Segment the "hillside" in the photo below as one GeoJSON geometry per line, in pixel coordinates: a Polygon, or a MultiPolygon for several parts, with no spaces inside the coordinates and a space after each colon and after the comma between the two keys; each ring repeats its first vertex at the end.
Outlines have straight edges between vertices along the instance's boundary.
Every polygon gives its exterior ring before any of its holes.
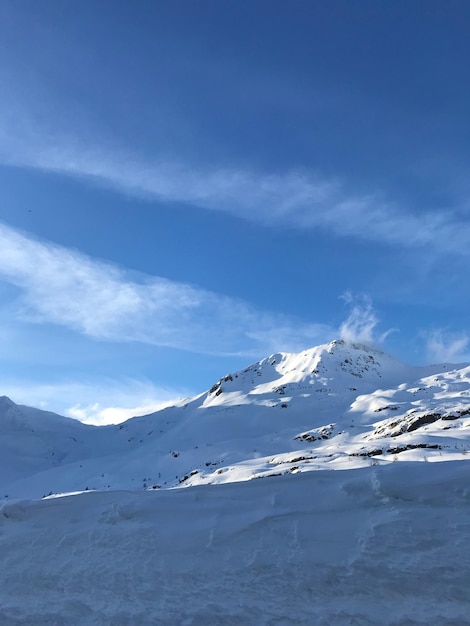
{"type": "Polygon", "coordinates": [[[470,521],[470,366],[445,364],[427,367],[409,367],[374,349],[337,341],[296,354],[275,354],[243,370],[225,375],[206,392],[151,415],[136,417],[120,425],[96,428],[0,398],[0,481],[4,496],[0,503],[0,623],[4,626],[30,625],[82,626],[227,625],[298,625],[341,626],[378,624],[392,626],[469,626],[470,521]]]}
{"type": "Polygon", "coordinates": [[[133,418],[118,426],[98,427],[86,426],[76,421],[15,404],[4,397],[0,402],[0,489],[11,498],[40,498],[47,494],[96,489],[100,490],[161,488],[243,481],[261,477],[323,469],[350,469],[370,464],[384,464],[399,460],[439,461],[464,458],[470,446],[470,366],[445,364],[426,367],[411,367],[399,363],[383,353],[364,346],[335,341],[297,354],[275,354],[238,372],[225,375],[206,392],[151,415],[133,418]]]}

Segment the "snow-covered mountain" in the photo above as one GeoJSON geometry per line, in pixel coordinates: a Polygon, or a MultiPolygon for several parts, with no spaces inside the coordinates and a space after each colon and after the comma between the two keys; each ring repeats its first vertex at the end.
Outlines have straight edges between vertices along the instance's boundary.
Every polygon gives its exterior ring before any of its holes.
{"type": "Polygon", "coordinates": [[[470,365],[406,366],[369,347],[337,341],[296,354],[275,354],[239,372],[225,375],[205,393],[153,414],[134,418],[118,426],[90,427],[64,417],[18,405],[4,397],[0,399],[0,620],[2,626],[47,624],[61,626],[247,625],[392,626],[470,626],[470,374],[470,365]]]}
{"type": "Polygon", "coordinates": [[[382,464],[400,460],[421,460],[438,461],[464,458],[470,447],[470,366],[445,364],[426,367],[408,367],[377,350],[339,340],[295,354],[275,354],[238,372],[225,375],[204,393],[147,416],[137,417],[117,426],[92,427],[64,417],[17,405],[7,398],[0,399],[0,492],[11,498],[40,498],[47,494],[86,490],[150,489],[244,481],[264,477],[323,469],[350,469],[373,463],[382,464]]]}

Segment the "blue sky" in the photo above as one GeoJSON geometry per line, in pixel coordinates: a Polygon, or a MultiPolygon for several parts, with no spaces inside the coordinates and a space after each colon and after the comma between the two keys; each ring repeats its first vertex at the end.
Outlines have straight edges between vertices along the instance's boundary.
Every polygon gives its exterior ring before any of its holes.
{"type": "Polygon", "coordinates": [[[220,376],[275,351],[301,349],[339,337],[377,343],[397,357],[413,363],[469,360],[470,167],[470,42],[468,36],[470,5],[462,1],[356,1],[306,2],[204,1],[168,2],[86,0],[76,3],[3,0],[0,6],[0,391],[13,399],[98,423],[113,421],[208,388],[220,376]]]}

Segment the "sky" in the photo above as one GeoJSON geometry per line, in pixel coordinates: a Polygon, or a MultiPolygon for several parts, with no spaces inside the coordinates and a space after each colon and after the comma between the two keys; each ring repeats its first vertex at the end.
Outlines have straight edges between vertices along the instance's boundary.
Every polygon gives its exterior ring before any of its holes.
{"type": "Polygon", "coordinates": [[[274,352],[300,350],[338,338],[370,343],[409,363],[470,361],[470,176],[470,37],[470,4],[464,0],[329,1],[111,0],[71,2],[1,0],[0,19],[0,395],[95,424],[117,422],[209,388],[220,377],[274,352]]]}

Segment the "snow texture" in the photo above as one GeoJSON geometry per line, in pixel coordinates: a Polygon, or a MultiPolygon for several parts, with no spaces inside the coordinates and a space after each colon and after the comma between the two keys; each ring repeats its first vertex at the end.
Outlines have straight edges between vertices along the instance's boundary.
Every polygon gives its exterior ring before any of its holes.
{"type": "Polygon", "coordinates": [[[134,418],[118,426],[93,427],[0,398],[0,600],[0,625],[17,624],[188,624],[321,624],[470,625],[470,436],[470,365],[406,366],[369,347],[337,341],[296,354],[275,354],[243,370],[220,378],[208,392],[153,414],[134,418]]]}

